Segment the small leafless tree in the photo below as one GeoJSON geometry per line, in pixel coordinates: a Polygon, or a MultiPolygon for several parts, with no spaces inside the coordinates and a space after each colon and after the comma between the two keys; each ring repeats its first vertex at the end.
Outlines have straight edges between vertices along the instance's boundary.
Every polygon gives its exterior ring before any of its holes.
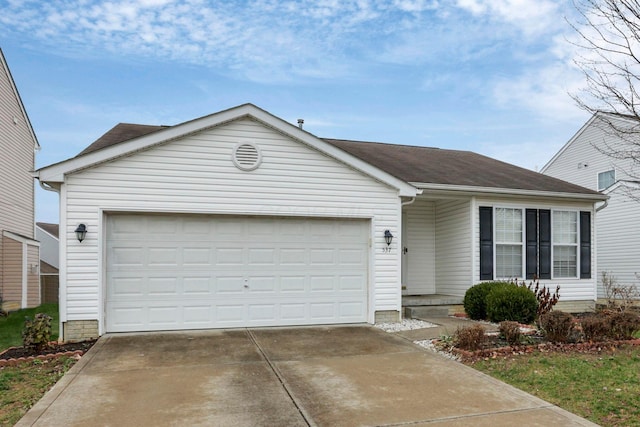
{"type": "Polygon", "coordinates": [[[637,286],[634,284],[623,285],[618,283],[616,277],[609,272],[603,271],[601,274],[601,280],[608,308],[623,311],[632,306],[635,300],[636,300],[640,297],[640,293],[637,286]]]}
{"type": "MultiPolygon", "coordinates": [[[[596,148],[613,159],[630,160],[632,165],[640,165],[640,0],[574,0],[574,5],[578,13],[578,19],[568,21],[578,36],[570,41],[580,50],[574,61],[585,77],[587,85],[580,91],[571,95],[581,108],[593,114],[600,113],[598,122],[604,130],[616,137],[595,145],[596,148]]],[[[624,171],[636,182],[640,176],[636,171],[624,171]]]]}

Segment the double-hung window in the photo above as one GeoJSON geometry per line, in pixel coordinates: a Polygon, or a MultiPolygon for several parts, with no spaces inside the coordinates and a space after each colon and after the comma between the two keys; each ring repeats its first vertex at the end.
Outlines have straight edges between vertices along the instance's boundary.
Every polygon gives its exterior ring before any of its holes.
{"type": "Polygon", "coordinates": [[[553,278],[574,278],[578,276],[578,213],[575,211],[552,211],[553,271],[553,278]]]}
{"type": "Polygon", "coordinates": [[[481,280],[489,280],[511,278],[525,278],[530,279],[536,277],[545,280],[558,278],[587,279],[591,278],[592,232],[590,211],[559,210],[529,208],[525,209],[487,206],[479,206],[479,253],[480,268],[479,275],[481,280]]]}
{"type": "Polygon", "coordinates": [[[496,278],[523,278],[523,213],[522,209],[503,208],[495,208],[495,254],[496,278]]]}

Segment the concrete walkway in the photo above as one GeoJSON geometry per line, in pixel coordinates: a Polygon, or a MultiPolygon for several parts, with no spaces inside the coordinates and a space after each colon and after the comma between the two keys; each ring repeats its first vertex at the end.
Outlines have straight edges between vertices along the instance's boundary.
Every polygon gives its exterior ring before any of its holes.
{"type": "Polygon", "coordinates": [[[594,424],[463,365],[446,359],[411,343],[406,336],[386,333],[370,326],[345,326],[193,331],[168,333],[105,335],[17,425],[22,426],[297,426],[545,426],[585,426],[594,424]]]}

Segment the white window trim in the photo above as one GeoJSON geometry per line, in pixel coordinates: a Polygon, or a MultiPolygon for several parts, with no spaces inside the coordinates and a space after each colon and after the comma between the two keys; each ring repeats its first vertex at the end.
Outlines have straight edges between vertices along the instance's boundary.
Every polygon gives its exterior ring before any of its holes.
{"type": "Polygon", "coordinates": [[[509,206],[493,206],[493,264],[493,274],[494,280],[511,279],[524,279],[526,263],[525,242],[525,231],[526,227],[525,208],[509,206]],[[497,209],[504,209],[519,210],[521,213],[521,222],[522,226],[521,231],[521,242],[502,242],[498,243],[497,238],[497,209]],[[497,274],[498,267],[497,262],[497,245],[507,245],[514,246],[519,244],[521,245],[521,275],[517,277],[499,277],[497,274]]]}
{"type": "Polygon", "coordinates": [[[580,211],[575,209],[563,209],[551,209],[551,279],[566,280],[579,279],[580,265],[580,251],[579,253],[580,245],[580,211]],[[562,243],[564,244],[558,244],[554,243],[554,212],[574,212],[576,215],[576,243],[572,244],[562,243]],[[557,246],[574,246],[576,249],[576,267],[575,276],[557,277],[555,275],[555,267],[554,263],[555,247],[557,246]]]}
{"type": "Polygon", "coordinates": [[[603,191],[609,188],[614,185],[617,181],[617,172],[615,167],[597,173],[596,176],[596,185],[597,191],[603,191]],[[613,183],[610,185],[606,187],[602,188],[600,186],[600,178],[599,180],[600,175],[604,173],[610,172],[613,171],[613,183]]]}

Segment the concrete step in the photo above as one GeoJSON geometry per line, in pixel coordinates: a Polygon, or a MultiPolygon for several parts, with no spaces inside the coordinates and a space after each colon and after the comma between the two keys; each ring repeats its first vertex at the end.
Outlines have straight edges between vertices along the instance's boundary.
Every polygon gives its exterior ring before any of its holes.
{"type": "Polygon", "coordinates": [[[404,318],[414,318],[437,317],[447,317],[449,314],[449,305],[438,305],[436,306],[410,306],[404,307],[404,318]]]}
{"type": "Polygon", "coordinates": [[[429,306],[452,305],[462,305],[464,297],[445,295],[403,295],[402,298],[402,305],[407,307],[412,306],[429,306]]]}

